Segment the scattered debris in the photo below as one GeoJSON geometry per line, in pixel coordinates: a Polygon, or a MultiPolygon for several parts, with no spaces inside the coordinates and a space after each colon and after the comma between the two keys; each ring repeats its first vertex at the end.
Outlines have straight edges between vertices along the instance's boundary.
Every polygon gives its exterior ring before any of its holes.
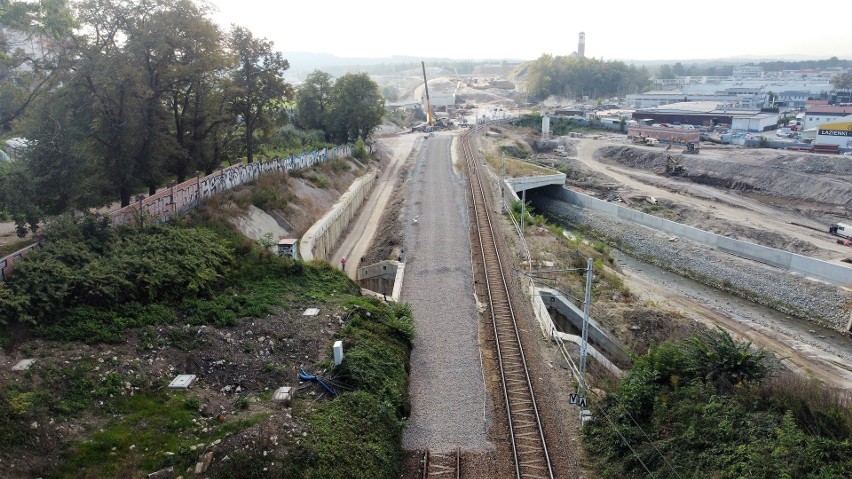
{"type": "Polygon", "coordinates": [[[195,470],[195,474],[202,474],[206,472],[212,462],[213,458],[213,452],[211,451],[204,454],[199,458],[199,462],[196,463],[195,470]]]}
{"type": "Polygon", "coordinates": [[[175,377],[168,386],[168,388],[173,389],[188,389],[194,381],[196,379],[196,375],[192,374],[182,374],[175,377]]]}
{"type": "Polygon", "coordinates": [[[147,479],[171,479],[174,475],[174,466],[169,467],[165,468],[147,475],[147,479]]]}
{"type": "Polygon", "coordinates": [[[22,359],[15,364],[12,368],[13,371],[23,371],[28,369],[35,363],[36,359],[22,359]]]}
{"type": "Polygon", "coordinates": [[[292,387],[288,386],[279,387],[273,394],[272,400],[281,402],[284,406],[289,406],[293,395],[292,391],[292,387]]]}
{"type": "Polygon", "coordinates": [[[303,315],[306,316],[317,316],[319,313],[319,308],[308,308],[304,311],[303,315]]]}

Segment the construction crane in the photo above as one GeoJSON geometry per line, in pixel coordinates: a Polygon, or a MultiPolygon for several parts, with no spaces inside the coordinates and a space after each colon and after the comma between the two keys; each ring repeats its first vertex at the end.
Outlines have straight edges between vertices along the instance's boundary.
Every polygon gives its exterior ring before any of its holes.
{"type": "Polygon", "coordinates": [[[430,127],[434,127],[436,123],[435,116],[431,106],[429,95],[428,84],[426,76],[425,63],[424,61],[421,61],[422,68],[423,72],[426,100],[427,112],[426,110],[427,122],[430,127]]]}

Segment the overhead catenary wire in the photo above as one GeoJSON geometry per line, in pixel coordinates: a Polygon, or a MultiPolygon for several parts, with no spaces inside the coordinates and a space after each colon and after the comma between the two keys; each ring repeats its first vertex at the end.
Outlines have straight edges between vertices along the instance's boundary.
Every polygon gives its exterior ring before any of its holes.
{"type": "MultiPolygon", "coordinates": [[[[569,299],[573,299],[582,304],[584,301],[574,296],[563,291],[559,288],[548,283],[548,281],[556,281],[552,278],[546,278],[537,275],[540,274],[583,271],[587,271],[587,268],[570,268],[554,270],[533,271],[527,272],[519,269],[513,268],[514,271],[531,279],[535,282],[543,283],[569,299]]],[[[677,478],[681,477],[679,473],[646,432],[628,410],[623,411],[630,419],[633,425],[629,427],[636,427],[651,446],[672,471],[677,478]]],[[[600,412],[605,416],[610,425],[630,449],[651,477],[653,477],[653,475],[629,443],[603,409],[604,408],[600,408],[600,412]]],[[[592,307],[596,316],[610,318],[611,316],[607,311],[593,304],[592,307]]],[[[595,390],[588,389],[598,400],[603,399],[595,390]]]]}

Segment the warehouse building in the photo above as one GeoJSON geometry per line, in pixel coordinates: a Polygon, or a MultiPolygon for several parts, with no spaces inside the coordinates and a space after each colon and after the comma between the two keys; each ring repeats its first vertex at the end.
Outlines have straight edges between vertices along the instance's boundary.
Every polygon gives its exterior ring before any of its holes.
{"type": "MultiPolygon", "coordinates": [[[[735,117],[741,122],[745,118],[752,118],[760,115],[760,110],[746,110],[735,108],[730,105],[720,104],[716,102],[682,102],[662,106],[654,108],[638,109],[633,113],[633,119],[645,123],[666,123],[678,125],[713,126],[731,126],[735,117]]],[[[766,118],[760,121],[768,121],[766,118]]]]}
{"type": "Polygon", "coordinates": [[[814,143],[821,145],[835,145],[841,148],[852,148],[852,115],[840,118],[839,121],[820,124],[817,130],[816,138],[814,143]]]}
{"type": "Polygon", "coordinates": [[[822,124],[837,121],[844,117],[852,114],[852,105],[812,105],[806,110],[804,120],[804,130],[821,127],[822,124]]]}

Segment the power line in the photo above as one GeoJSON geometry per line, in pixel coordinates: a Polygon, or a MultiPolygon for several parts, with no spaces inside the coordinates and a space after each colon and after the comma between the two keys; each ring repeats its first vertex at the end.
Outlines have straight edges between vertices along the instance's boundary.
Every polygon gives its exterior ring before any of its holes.
{"type": "MultiPolygon", "coordinates": [[[[552,286],[546,282],[555,280],[551,278],[545,278],[538,276],[532,273],[552,273],[572,271],[588,271],[589,268],[571,268],[556,270],[550,270],[531,272],[528,273],[514,268],[512,269],[531,279],[545,284],[549,286],[553,289],[567,298],[574,299],[578,302],[585,303],[572,295],[568,294],[556,287],[552,286]]],[[[668,459],[630,413],[625,409],[625,413],[639,430],[655,451],[673,472],[677,478],[681,478],[680,474],[673,466],[668,459]]],[[[606,413],[604,409],[600,407],[600,412],[603,413],[607,420],[628,447],[633,453],[651,477],[655,477],[653,475],[626,439],[621,433],[606,413]]],[[[590,304],[590,306],[594,306],[596,316],[603,317],[610,319],[611,315],[604,310],[590,304]]],[[[602,399],[594,390],[588,389],[600,400],[602,399]]]]}

